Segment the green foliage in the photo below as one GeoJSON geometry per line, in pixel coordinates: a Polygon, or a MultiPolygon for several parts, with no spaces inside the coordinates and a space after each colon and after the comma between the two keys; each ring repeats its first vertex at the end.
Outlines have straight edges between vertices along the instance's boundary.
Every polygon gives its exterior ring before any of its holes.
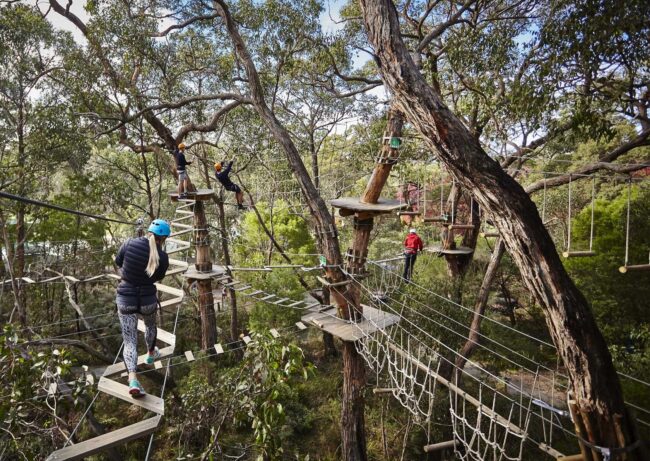
{"type": "MultiPolygon", "coordinates": [[[[627,188],[621,187],[610,200],[596,200],[594,214],[594,237],[593,248],[596,253],[595,257],[568,259],[565,264],[579,287],[591,302],[597,321],[605,336],[613,344],[622,344],[641,319],[646,318],[647,300],[650,295],[650,275],[646,272],[629,272],[623,275],[617,269],[623,265],[625,250],[625,231],[627,208],[627,188]]],[[[646,205],[650,200],[650,190],[642,186],[635,186],[631,189],[629,264],[647,264],[650,245],[650,221],[646,205]]],[[[572,248],[581,249],[588,248],[591,220],[591,210],[586,206],[574,220],[572,248]]]]}
{"type": "MultiPolygon", "coordinates": [[[[306,222],[299,216],[291,212],[285,202],[276,202],[272,210],[266,203],[257,203],[256,207],[266,226],[280,245],[290,256],[294,264],[317,264],[315,256],[298,256],[302,254],[315,254],[316,250],[306,222]]],[[[243,261],[245,266],[254,267],[262,267],[269,264],[286,264],[286,262],[271,245],[267,236],[254,213],[247,213],[240,226],[242,245],[235,245],[235,253],[239,261],[243,261]]],[[[257,287],[284,297],[299,299],[304,296],[304,291],[293,271],[288,269],[274,271],[269,273],[261,272],[242,273],[242,278],[257,287]]],[[[295,322],[300,313],[294,310],[258,302],[251,312],[250,324],[253,329],[267,329],[272,326],[295,322]]]]}
{"type": "Polygon", "coordinates": [[[287,426],[287,405],[292,405],[296,398],[296,394],[292,387],[297,378],[307,379],[314,366],[304,362],[303,350],[293,344],[288,344],[274,339],[270,333],[266,332],[253,335],[254,341],[248,348],[240,367],[244,371],[234,391],[239,398],[235,417],[250,424],[254,433],[255,443],[260,452],[258,460],[269,459],[279,459],[283,454],[282,441],[293,432],[287,426]]]}
{"type": "MultiPolygon", "coordinates": [[[[51,450],[51,438],[57,436],[57,407],[63,404],[65,399],[57,391],[48,396],[48,391],[61,380],[69,381],[73,364],[72,354],[64,349],[55,349],[45,352],[36,352],[30,349],[10,325],[6,325],[0,338],[0,387],[2,391],[0,398],[0,419],[3,425],[3,430],[0,434],[0,444],[3,448],[2,456],[7,459],[16,459],[20,458],[35,459],[43,456],[51,450]]],[[[73,406],[86,391],[84,378],[80,378],[67,385],[71,388],[68,400],[72,400],[73,406]]]]}

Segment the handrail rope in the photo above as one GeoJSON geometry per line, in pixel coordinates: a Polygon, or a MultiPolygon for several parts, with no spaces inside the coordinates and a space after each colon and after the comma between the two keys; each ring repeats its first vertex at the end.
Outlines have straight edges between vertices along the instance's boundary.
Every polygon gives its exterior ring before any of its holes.
{"type": "MultiPolygon", "coordinates": [[[[551,343],[545,341],[536,337],[516,329],[506,324],[493,319],[483,313],[481,317],[500,326],[510,330],[515,333],[525,336],[541,344],[555,349],[555,346],[551,343]]],[[[430,290],[418,284],[414,280],[409,280],[409,283],[413,286],[425,291],[435,297],[445,301],[470,313],[474,313],[474,309],[469,308],[446,297],[430,290]]],[[[378,267],[392,274],[400,279],[405,280],[401,275],[386,268],[378,267]]]]}
{"type": "MultiPolygon", "coordinates": [[[[538,342],[551,348],[556,349],[554,345],[514,328],[506,324],[499,322],[484,314],[480,316],[485,320],[487,320],[495,324],[503,327],[513,332],[538,342]]],[[[409,280],[410,284],[454,305],[470,312],[473,312],[473,310],[453,301],[418,284],[412,280],[409,280]]],[[[617,371],[617,374],[625,378],[633,380],[650,387],[650,382],[647,382],[623,372],[617,371]]],[[[399,274],[384,268],[381,269],[384,270],[403,280],[406,280],[399,274]]]]}
{"type": "MultiPolygon", "coordinates": [[[[69,444],[82,423],[89,412],[95,401],[96,401],[100,394],[101,393],[97,392],[80,419],[75,427],[68,437],[66,436],[67,439],[63,446],[64,449],[69,444]]],[[[117,360],[124,346],[124,342],[123,341],[114,360],[113,364],[117,363],[117,360]]]]}
{"type": "MultiPolygon", "coordinates": [[[[446,361],[453,367],[468,377],[476,381],[480,384],[485,386],[493,392],[499,395],[509,401],[514,405],[519,406],[523,411],[525,409],[522,403],[515,400],[504,394],[497,389],[492,387],[485,382],[470,374],[465,370],[461,370],[456,367],[455,364],[450,361],[444,357],[439,354],[440,359],[446,361]]],[[[428,336],[444,348],[446,348],[457,355],[460,355],[452,349],[447,346],[441,341],[425,332],[415,324],[407,319],[404,319],[409,323],[410,323],[420,330],[427,336],[428,336]]],[[[505,383],[506,387],[510,387],[511,389],[518,390],[516,388],[504,381],[494,375],[488,371],[479,366],[475,363],[470,360],[467,360],[471,362],[489,376],[493,377],[497,382],[501,381],[505,383]]],[[[409,337],[412,337],[427,349],[430,349],[429,346],[424,345],[421,340],[407,331],[404,327],[399,324],[396,324],[395,327],[402,330],[406,332],[409,337]]],[[[562,427],[555,424],[555,426],[561,429],[569,435],[576,435],[567,431],[562,427]]],[[[378,301],[382,304],[386,305],[386,307],[396,313],[398,313],[395,310],[385,303],[378,301]]],[[[534,399],[534,396],[531,394],[526,394],[526,398],[534,399]]],[[[378,330],[384,332],[386,334],[381,327],[377,326],[378,330]]],[[[520,394],[521,395],[525,394],[522,391],[520,394]]],[[[372,321],[371,318],[367,320],[372,321]]],[[[538,417],[540,415],[534,414],[538,417]]],[[[539,442],[534,442],[537,443],[539,446],[539,442]]],[[[527,410],[529,412],[531,410],[527,410]]]]}
{"type": "Polygon", "coordinates": [[[67,208],[61,206],[48,203],[12,194],[6,192],[0,191],[0,198],[4,198],[43,207],[49,208],[68,213],[100,220],[118,223],[121,224],[134,225],[135,222],[124,221],[99,215],[96,215],[67,208]]]}

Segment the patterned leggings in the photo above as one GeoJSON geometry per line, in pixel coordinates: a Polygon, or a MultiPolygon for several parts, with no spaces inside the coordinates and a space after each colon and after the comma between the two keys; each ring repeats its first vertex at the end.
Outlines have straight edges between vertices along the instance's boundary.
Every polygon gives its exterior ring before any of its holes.
{"type": "MultiPolygon", "coordinates": [[[[135,372],[137,368],[138,353],[137,352],[137,328],[138,318],[137,307],[118,304],[118,314],[121,325],[124,344],[123,356],[126,367],[129,372],[135,372]]],[[[149,351],[153,350],[156,343],[157,331],[155,314],[156,312],[157,304],[140,306],[140,314],[142,315],[145,325],[145,340],[149,351]]]]}

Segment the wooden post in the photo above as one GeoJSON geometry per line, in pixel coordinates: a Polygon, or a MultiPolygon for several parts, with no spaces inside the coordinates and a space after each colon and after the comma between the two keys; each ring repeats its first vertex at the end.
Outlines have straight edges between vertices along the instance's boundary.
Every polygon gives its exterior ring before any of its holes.
{"type": "MultiPolygon", "coordinates": [[[[210,278],[197,280],[199,309],[201,320],[201,346],[204,351],[210,348],[216,343],[217,336],[216,331],[216,321],[214,307],[214,299],[212,289],[212,282],[210,278]]],[[[206,272],[212,270],[212,264],[209,240],[209,234],[203,201],[196,201],[194,207],[195,249],[196,247],[196,270],[206,272]]]]}

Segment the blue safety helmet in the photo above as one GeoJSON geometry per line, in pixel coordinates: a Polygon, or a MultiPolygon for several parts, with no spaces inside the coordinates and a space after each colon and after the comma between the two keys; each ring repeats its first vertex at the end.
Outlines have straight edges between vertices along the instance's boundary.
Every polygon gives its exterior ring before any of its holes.
{"type": "Polygon", "coordinates": [[[160,219],[156,219],[149,225],[148,231],[158,236],[164,237],[168,237],[171,233],[170,225],[164,220],[160,219]]]}

